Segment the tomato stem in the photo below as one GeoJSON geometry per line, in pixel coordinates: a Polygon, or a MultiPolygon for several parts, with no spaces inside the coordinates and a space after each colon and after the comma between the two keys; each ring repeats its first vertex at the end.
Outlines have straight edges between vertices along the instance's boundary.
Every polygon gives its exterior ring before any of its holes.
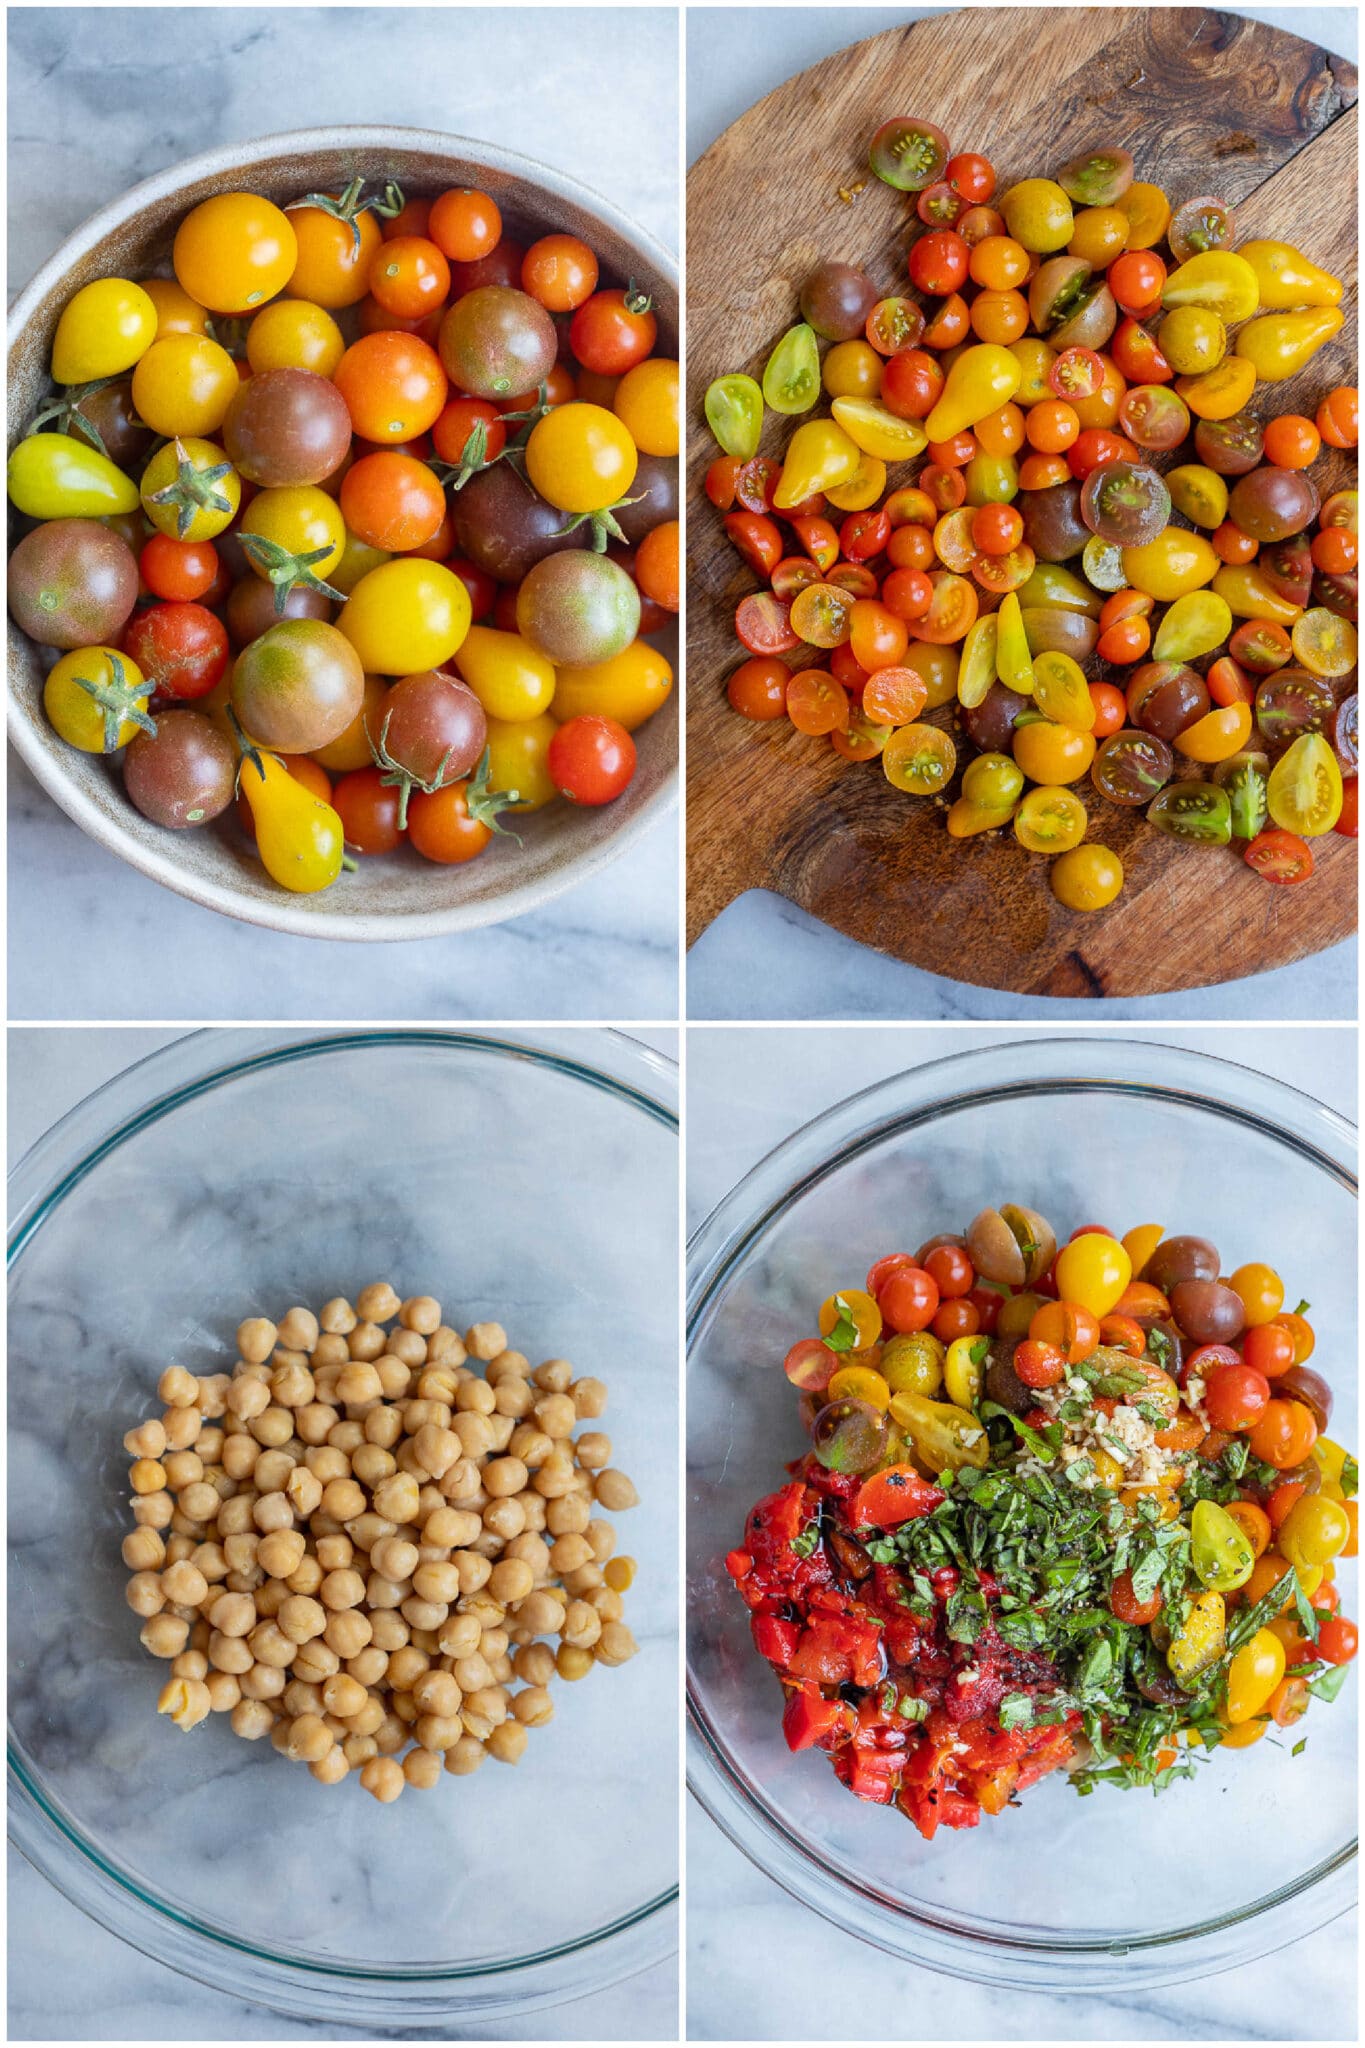
{"type": "Polygon", "coordinates": [[[182,541],[187,537],[197,508],[230,513],[232,509],[229,499],[214,488],[219,480],[232,473],[232,465],[227,462],[199,470],[189,457],[181,440],[177,436],[174,443],[177,456],[177,474],[174,481],[148,497],[147,504],[171,504],[177,507],[177,534],[182,541]]]}
{"type": "Polygon", "coordinates": [[[111,652],[106,655],[112,678],[107,684],[82,677],[72,678],[78,688],[87,694],[100,706],[103,716],[103,750],[106,754],[115,752],[120,744],[119,735],[123,721],[130,721],[154,738],[157,725],[144,708],[148,690],[145,684],[134,685],[127,677],[123,661],[118,654],[111,652]]]}
{"type": "Polygon", "coordinates": [[[335,551],[327,545],[311,551],[295,554],[263,535],[244,531],[239,535],[244,554],[274,588],[274,606],[277,617],[284,617],[289,592],[297,587],[315,591],[339,603],[345,603],[345,595],[313,573],[313,564],[326,558],[335,551]]]}

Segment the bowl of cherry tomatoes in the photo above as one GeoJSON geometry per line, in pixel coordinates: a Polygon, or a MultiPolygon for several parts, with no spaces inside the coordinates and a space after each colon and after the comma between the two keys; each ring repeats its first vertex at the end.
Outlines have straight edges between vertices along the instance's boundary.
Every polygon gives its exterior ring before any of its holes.
{"type": "Polygon", "coordinates": [[[12,308],[9,352],[11,737],[47,793],[97,842],[180,894],[239,919],[309,935],[360,940],[438,936],[531,911],[621,855],[676,798],[677,288],[675,259],[613,204],[559,172],[489,144],[413,129],[345,126],[225,146],[158,173],[92,216],[46,263],[12,308]]]}

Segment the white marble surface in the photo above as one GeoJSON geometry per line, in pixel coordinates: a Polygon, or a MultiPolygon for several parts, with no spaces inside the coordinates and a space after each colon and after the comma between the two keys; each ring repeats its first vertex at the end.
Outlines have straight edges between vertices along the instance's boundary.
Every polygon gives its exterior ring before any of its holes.
{"type": "MultiPolygon", "coordinates": [[[[298,2022],[192,1982],[131,1949],[80,1914],[13,1850],[9,1861],[9,2038],[52,2040],[374,2039],[373,2028],[342,2029],[329,2022],[298,2022]]],[[[96,1087],[180,1035],[174,1032],[143,1030],[36,1030],[19,1028],[10,1031],[8,1148],[11,1164],[63,1114],[96,1087]]],[[[401,2031],[419,2038],[672,2040],[677,2034],[677,1965],[669,1961],[598,1995],[518,2021],[480,2021],[470,2027],[420,2027],[401,2031]]],[[[581,1828],[575,1835],[574,1867],[578,1884],[592,1888],[593,1866],[581,1828]]],[[[638,1035],[657,1050],[677,1058],[677,1031],[651,1030],[638,1035]]],[[[234,1778],[236,1809],[244,1816],[251,1807],[250,1778],[234,1778]]],[[[221,1841],[214,1848],[215,1867],[227,1873],[221,1841]]],[[[584,1031],[585,1053],[597,1034],[584,1031]]],[[[643,1633],[653,1626],[642,1612],[643,1633]]],[[[663,1532],[648,1539],[666,1545],[663,1532]]]]}
{"type": "MultiPolygon", "coordinates": [[[[749,891],[721,914],[692,947],[687,964],[687,1005],[690,1018],[897,1018],[1061,1021],[1097,1017],[1097,1005],[1078,1000],[1019,997],[935,976],[861,946],[767,891],[749,891]]],[[[822,57],[895,25],[945,10],[919,7],[694,8],[688,15],[687,154],[690,163],[756,100],[822,57]]],[[[1353,939],[1298,966],[1186,994],[1105,1002],[1103,1019],[1350,1018],[1357,1014],[1358,946],[1353,939]]],[[[1257,16],[1334,50],[1355,55],[1358,15],[1345,7],[1241,7],[1228,11],[1257,16]]]]}
{"type": "MultiPolygon", "coordinates": [[[[669,247],[677,247],[677,14],[669,7],[633,12],[628,36],[615,9],[556,9],[553,62],[545,61],[534,9],[488,8],[99,8],[18,9],[9,16],[9,283],[13,292],[95,207],[155,170],[214,143],[333,121],[429,126],[518,147],[611,194],[669,247]]],[[[26,1019],[669,1018],[677,1015],[678,820],[666,816],[625,860],[539,912],[498,927],[442,940],[363,947],[269,933],[228,920],[168,893],[89,841],[10,758],[10,1016],[26,1019]]]]}
{"type": "MultiPolygon", "coordinates": [[[[690,2039],[844,2039],[856,2014],[859,2037],[929,2040],[1347,2040],[1356,2038],[1356,1922],[1354,1914],[1288,1950],[1217,1977],[1120,1998],[1056,1996],[976,1987],[903,1964],[846,1935],[794,1900],[743,1857],[692,1800],[687,1815],[688,2027],[690,2039]]],[[[814,1028],[770,1032],[701,1027],[688,1032],[688,1223],[690,1231],[765,1153],[807,1120],[854,1091],[914,1065],[1016,1036],[996,1030],[924,1026],[843,1031],[814,1028]]],[[[1357,1035],[1350,1029],[1286,1030],[1250,1028],[1134,1030],[1120,1034],[1214,1054],[1290,1082],[1354,1120],[1357,1095],[1357,1035]]]]}

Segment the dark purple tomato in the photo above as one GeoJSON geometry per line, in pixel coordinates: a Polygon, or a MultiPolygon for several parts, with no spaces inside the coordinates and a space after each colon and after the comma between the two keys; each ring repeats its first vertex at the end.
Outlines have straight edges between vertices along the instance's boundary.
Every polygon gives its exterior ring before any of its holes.
{"type": "Polygon", "coordinates": [[[1306,472],[1264,465],[1238,478],[1229,495],[1228,517],[1242,532],[1261,542],[1279,542],[1306,529],[1318,511],[1318,492],[1306,472]]]}
{"type": "Polygon", "coordinates": [[[1150,732],[1126,728],[1102,741],[1092,764],[1091,775],[1095,786],[1112,801],[1121,805],[1140,805],[1149,802],[1169,781],[1174,771],[1174,758],[1170,747],[1165,740],[1150,732]]]}
{"type": "Polygon", "coordinates": [[[131,378],[119,378],[97,387],[81,399],[78,410],[73,412],[68,430],[73,438],[98,446],[93,435],[86,427],[93,428],[105,452],[116,465],[135,474],[140,468],[156,437],[140,420],[133,404],[131,378]]]}
{"type": "Polygon", "coordinates": [[[1300,533],[1277,544],[1262,547],[1256,558],[1255,566],[1258,573],[1277,595],[1300,609],[1308,606],[1312,589],[1313,569],[1309,539],[1305,532],[1300,533]]]}
{"type": "Polygon", "coordinates": [[[104,644],[117,644],[136,602],[139,586],[138,563],[124,539],[97,521],[81,517],[45,521],[19,542],[8,560],[8,603],[11,614],[22,631],[39,644],[65,650],[104,644]]]}
{"type": "Polygon", "coordinates": [[[1319,571],[1315,574],[1312,589],[1313,602],[1354,623],[1358,618],[1358,570],[1353,570],[1332,574],[1319,571]]]}
{"type": "Polygon", "coordinates": [[[400,830],[406,828],[408,803],[413,786],[428,793],[464,778],[478,764],[487,740],[485,712],[473,691],[461,680],[439,671],[426,671],[398,680],[384,701],[383,720],[374,742],[381,765],[403,773],[398,823],[400,830]]]}
{"type": "Polygon", "coordinates": [[[1231,1343],[1243,1330],[1245,1323],[1245,1307],[1235,1290],[1212,1278],[1193,1278],[1176,1282],[1169,1295],[1173,1315],[1181,1330],[1197,1343],[1231,1343]]]}
{"type": "Polygon", "coordinates": [[[459,390],[475,397],[497,400],[535,391],[555,367],[558,345],[557,331],[545,307],[522,291],[494,283],[469,292],[446,311],[439,331],[439,352],[447,374],[459,390]]]}
{"type": "Polygon", "coordinates": [[[1086,614],[1057,607],[1023,607],[1022,618],[1031,655],[1050,651],[1066,653],[1081,664],[1093,653],[1099,637],[1098,623],[1086,614]]]}
{"type": "Polygon", "coordinates": [[[561,551],[586,548],[589,535],[583,526],[565,534],[566,515],[546,502],[509,462],[500,462],[475,475],[453,499],[453,522],[459,552],[500,583],[518,584],[537,561],[561,551]]]}
{"type": "Polygon", "coordinates": [[[898,117],[887,120],[875,131],[870,148],[869,160],[873,172],[886,183],[901,191],[920,191],[941,179],[949,159],[950,145],[943,130],[928,121],[898,117]]]}
{"type": "Polygon", "coordinates": [[[263,487],[319,484],[334,473],[350,449],[352,426],[347,404],[333,382],[304,368],[276,368],[251,376],[235,394],[225,418],[221,436],[226,452],[243,477],[263,487]]]}
{"type": "Polygon", "coordinates": [[[231,704],[246,733],[260,744],[287,753],[310,753],[338,738],[360,713],[364,699],[364,671],[352,645],[337,628],[321,621],[290,618],[269,628],[238,655],[232,671],[231,704]]]}
{"type": "Polygon", "coordinates": [[[1076,205],[1084,207],[1112,207],[1127,192],[1133,180],[1134,160],[1130,152],[1119,146],[1084,153],[1069,160],[1056,174],[1056,181],[1076,205]]]}
{"type": "Polygon", "coordinates": [[[1198,1279],[1217,1279],[1220,1269],[1220,1259],[1217,1249],[1207,1240],[1191,1235],[1178,1235],[1160,1242],[1143,1269],[1142,1278],[1169,1296],[1173,1287],[1184,1281],[1198,1279]]]}
{"type": "Polygon", "coordinates": [[[1183,400],[1170,386],[1149,384],[1130,387],[1119,405],[1118,426],[1138,447],[1146,451],[1163,452],[1176,447],[1187,438],[1190,428],[1190,414],[1183,400]]]}
{"type": "Polygon", "coordinates": [[[1033,325],[1039,332],[1048,334],[1051,346],[1051,329],[1068,321],[1085,306],[1093,291],[1094,280],[1091,265],[1083,259],[1063,254],[1050,257],[1043,261],[1029,283],[1028,302],[1033,325]]]}
{"type": "Polygon", "coordinates": [[[641,613],[639,590],[626,571],[602,554],[588,551],[550,556],[533,567],[519,587],[516,603],[517,631],[554,664],[582,665],[610,660],[628,646],[638,633],[641,613]]]}
{"type": "Polygon", "coordinates": [[[1303,1366],[1295,1366],[1274,1381],[1273,1392],[1277,1398],[1295,1399],[1307,1406],[1313,1414],[1320,1433],[1326,1433],[1330,1425],[1333,1402],[1332,1389],[1321,1375],[1303,1366]]]}
{"type": "Polygon", "coordinates": [[[1255,722],[1262,737],[1272,745],[1287,746],[1303,733],[1313,732],[1326,735],[1331,732],[1336,712],[1335,700],[1330,685],[1302,668],[1288,666],[1280,669],[1258,685],[1255,702],[1255,722]]]}
{"type": "Polygon", "coordinates": [[[1060,352],[1066,348],[1082,347],[1097,351],[1104,348],[1113,335],[1118,319],[1117,305],[1107,284],[1101,279],[1091,279],[1075,298],[1069,313],[1053,325],[1048,333],[1048,345],[1060,352]]]}
{"type": "Polygon", "coordinates": [[[331,621],[334,605],[320,592],[296,584],[286,594],[283,613],[276,611],[276,588],[253,573],[248,573],[231,589],[226,606],[227,626],[234,648],[242,648],[285,618],[331,621]]]}
{"type": "Polygon", "coordinates": [[[979,705],[961,712],[962,723],[973,745],[981,752],[1008,752],[1018,720],[1028,700],[999,682],[994,682],[979,705]]]}
{"type": "Polygon", "coordinates": [[[1333,744],[1339,761],[1346,773],[1355,774],[1358,768],[1358,695],[1353,693],[1342,701],[1336,711],[1333,729],[1333,744]]]}
{"type": "Polygon", "coordinates": [[[122,757],[126,793],[137,810],[154,823],[175,830],[195,827],[222,813],[234,799],[237,756],[226,735],[205,714],[181,708],[159,713],[154,734],[138,732],[122,757]]]}
{"type": "Polygon", "coordinates": [[[1211,709],[1209,692],[1203,677],[1185,665],[1168,661],[1144,664],[1134,672],[1127,689],[1128,714],[1135,725],[1168,743],[1211,709]]]}
{"type": "Polygon", "coordinates": [[[656,525],[677,520],[679,516],[678,461],[674,459],[641,454],[631,489],[631,502],[616,508],[615,517],[628,543],[635,547],[656,525]]]}
{"type": "Polygon", "coordinates": [[[1155,539],[1169,523],[1171,504],[1170,493],[1158,473],[1147,466],[1120,461],[1101,465],[1090,472],[1083,486],[1080,503],[1081,516],[1092,532],[1107,542],[1122,547],[1139,547],[1155,539]]]}
{"type": "Polygon", "coordinates": [[[1025,543],[1040,561],[1064,562],[1081,553],[1092,534],[1081,513],[1082,486],[1078,482],[1070,481],[1042,491],[1024,491],[1015,504],[1023,519],[1025,543]]]}
{"type": "Polygon", "coordinates": [[[800,295],[801,316],[819,336],[832,342],[839,342],[861,336],[867,319],[878,298],[877,290],[865,272],[855,266],[840,261],[827,261],[818,265],[807,277],[800,295]]]}
{"type": "Polygon", "coordinates": [[[1240,413],[1224,420],[1199,419],[1195,428],[1195,448],[1201,462],[1223,476],[1240,477],[1255,469],[1262,459],[1264,450],[1264,434],[1261,422],[1249,414],[1240,413]]]}
{"type": "Polygon", "coordinates": [[[1232,247],[1236,225],[1232,211],[1221,199],[1210,195],[1185,200],[1175,211],[1168,226],[1167,237],[1173,255],[1178,263],[1183,263],[1196,255],[1221,248],[1232,247]]]}

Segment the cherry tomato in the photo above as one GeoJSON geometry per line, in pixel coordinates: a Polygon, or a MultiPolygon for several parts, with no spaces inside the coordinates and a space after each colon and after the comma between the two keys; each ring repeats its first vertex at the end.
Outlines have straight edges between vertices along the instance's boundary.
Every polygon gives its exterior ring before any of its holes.
{"type": "Polygon", "coordinates": [[[487,257],[497,248],[502,234],[502,218],[496,202],[486,193],[467,188],[451,188],[430,203],[426,231],[437,246],[451,262],[472,263],[487,257]]]}
{"type": "Polygon", "coordinates": [[[122,645],[140,670],[150,692],[180,702],[189,702],[208,695],[228,671],[229,643],[226,629],[214,614],[198,603],[173,602],[160,604],[136,613],[126,628],[122,645]]]}
{"type": "Polygon", "coordinates": [[[1269,882],[1291,885],[1305,880],[1313,873],[1314,861],[1312,850],[1304,840],[1295,833],[1279,828],[1271,828],[1258,833],[1245,850],[1244,860],[1269,882]]]}
{"type": "Polygon", "coordinates": [[[923,1262],[923,1268],[936,1283],[942,1302],[967,1296],[976,1280],[975,1270],[965,1248],[955,1245],[940,1245],[927,1254],[923,1262]]]}
{"type": "Polygon", "coordinates": [[[370,294],[383,309],[403,320],[417,320],[443,306],[450,289],[450,269],[445,255],[433,241],[413,234],[384,242],[368,272],[370,294]]]}
{"type": "Polygon", "coordinates": [[[578,237],[562,232],[542,237],[530,246],[523,259],[521,270],[522,288],[552,312],[573,312],[593,294],[598,278],[598,262],[592,250],[578,237]]]}
{"type": "Polygon", "coordinates": [[[570,328],[569,341],[574,356],[584,368],[607,376],[621,376],[652,353],[657,337],[657,322],[648,296],[632,287],[625,290],[611,289],[595,292],[575,310],[570,328]]]}
{"type": "Polygon", "coordinates": [[[144,584],[153,595],[166,600],[193,601],[211,591],[219,572],[219,556],[210,541],[180,541],[158,531],[146,542],[139,558],[139,568],[144,584]]]}
{"type": "Polygon", "coordinates": [[[1280,1470],[1288,1470],[1304,1462],[1312,1450],[1318,1431],[1311,1411],[1302,1402],[1272,1398],[1249,1433],[1250,1446],[1254,1456],[1280,1470]]]}
{"type": "Polygon", "coordinates": [[[1261,1373],[1246,1365],[1222,1365],[1208,1375],[1203,1406],[1214,1428],[1230,1432],[1246,1431],[1260,1419],[1270,1398],[1270,1383],[1261,1373]]]}
{"type": "Polygon", "coordinates": [[[887,1276],[877,1296],[877,1303],[886,1327],[896,1333],[908,1333],[928,1328],[941,1304],[938,1284],[927,1270],[913,1265],[896,1266],[887,1276]]]}
{"type": "Polygon", "coordinates": [[[1315,423],[1324,441],[1334,448],[1347,449],[1356,447],[1358,442],[1358,390],[1354,387],[1339,386],[1333,389],[1318,407],[1315,423]]]}
{"type": "Polygon", "coordinates": [[[348,407],[355,433],[382,446],[398,443],[426,432],[438,419],[446,403],[449,383],[437,352],[418,337],[391,330],[362,337],[346,350],[333,379],[348,407]]]}
{"type": "Polygon", "coordinates": [[[996,172],[987,158],[977,153],[964,152],[952,156],[945,167],[944,176],[949,186],[972,205],[981,205],[992,197],[996,188],[996,172]]]}
{"type": "Polygon", "coordinates": [[[1320,1624],[1316,1646],[1318,1656],[1324,1661],[1335,1666],[1352,1662],[1358,1653],[1358,1629],[1356,1623],[1341,1617],[1334,1617],[1320,1624]]]}
{"type": "Polygon", "coordinates": [[[636,747],[625,727],[613,719],[587,713],[571,719],[558,730],[550,746],[548,764],[553,783],[568,801],[585,806],[598,806],[613,801],[623,793],[633,776],[636,763],[636,747]]]}
{"type": "Polygon", "coordinates": [[[400,794],[398,787],[385,785],[382,770],[370,766],[341,777],[333,789],[331,802],[342,822],[347,843],[363,854],[374,855],[394,851],[404,835],[399,824],[400,794]]]}
{"type": "Polygon", "coordinates": [[[786,710],[786,698],[790,672],[779,660],[756,656],[742,664],[731,675],[727,684],[727,696],[733,709],[751,720],[766,721],[782,717],[786,710]]]}

